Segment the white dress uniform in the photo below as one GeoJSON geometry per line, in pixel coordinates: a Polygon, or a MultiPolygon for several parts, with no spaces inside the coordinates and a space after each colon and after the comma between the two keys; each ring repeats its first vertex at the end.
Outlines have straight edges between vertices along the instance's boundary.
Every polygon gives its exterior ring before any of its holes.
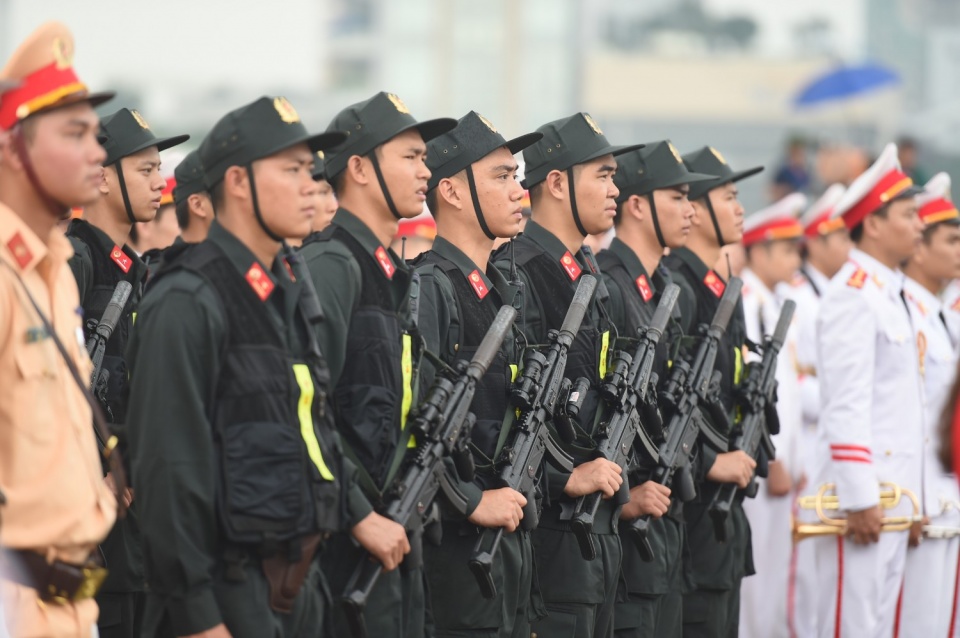
{"type": "Polygon", "coordinates": [[[956,279],[950,283],[941,295],[944,313],[947,320],[948,327],[952,335],[956,340],[960,341],[960,279],[956,279]]]}
{"type": "MultiPolygon", "coordinates": [[[[818,434],[820,460],[815,483],[834,482],[841,510],[857,511],[878,505],[880,482],[893,482],[920,494],[921,476],[923,402],[917,350],[907,308],[901,295],[903,275],[855,248],[824,294],[817,322],[821,409],[818,434]]],[[[887,638],[892,636],[896,609],[905,563],[907,531],[881,533],[879,544],[859,545],[843,537],[827,536],[803,542],[816,543],[819,595],[817,615],[818,635],[824,638],[887,638]]],[[[913,193],[911,180],[899,170],[895,145],[889,145],[874,165],[853,183],[836,208],[834,216],[842,216],[849,229],[893,199],[913,193]]],[[[905,498],[898,508],[883,511],[887,515],[912,515],[912,509],[905,498]]]]}
{"type": "MultiPolygon", "coordinates": [[[[791,535],[791,510],[795,495],[773,496],[768,493],[765,479],[757,478],[759,486],[756,498],[744,500],[743,507],[750,523],[756,574],[744,580],[741,586],[740,635],[746,638],[791,638],[788,618],[792,602],[791,562],[793,557],[791,535]]],[[[797,484],[802,476],[801,423],[800,389],[796,369],[796,324],[794,320],[777,360],[777,411],[780,427],[779,433],[772,436],[777,458],[797,484]]],[[[800,240],[803,229],[797,217],[806,205],[806,197],[794,193],[745,219],[743,243],[748,246],[772,240],[800,240]]],[[[747,339],[759,344],[775,330],[785,299],[769,288],[748,266],[742,272],[743,285],[742,298],[747,339]]],[[[751,351],[746,361],[757,361],[760,357],[751,351]]]]}
{"type": "MultiPolygon", "coordinates": [[[[926,417],[924,423],[924,440],[922,501],[925,516],[930,519],[928,537],[919,547],[908,550],[899,617],[901,635],[944,636],[956,635],[957,584],[960,573],[958,558],[960,551],[960,491],[956,475],[944,471],[938,457],[939,436],[938,429],[942,412],[949,399],[957,369],[958,341],[948,326],[947,315],[939,297],[912,279],[907,278],[904,285],[904,296],[908,303],[915,333],[925,391],[926,417]]],[[[918,198],[920,216],[928,226],[941,223],[960,224],[960,214],[949,200],[950,179],[945,172],[933,177],[918,198]]]]}
{"type": "Polygon", "coordinates": [[[960,547],[960,491],[956,475],[944,471],[937,456],[939,419],[951,390],[957,368],[957,345],[948,331],[938,297],[912,280],[906,279],[904,290],[913,322],[918,350],[923,361],[922,368],[925,389],[926,417],[924,421],[922,502],[925,516],[929,518],[936,537],[926,539],[916,548],[908,550],[900,610],[900,635],[947,636],[954,616],[960,547]]]}
{"type": "MultiPolygon", "coordinates": [[[[817,426],[820,410],[820,395],[816,346],[816,320],[822,296],[830,283],[830,278],[811,264],[805,263],[790,284],[782,287],[782,294],[796,302],[796,350],[802,417],[802,430],[800,441],[802,452],[801,464],[807,483],[799,495],[808,495],[815,492],[818,486],[813,482],[817,469],[817,426]]],[[[816,614],[818,592],[814,542],[795,544],[792,565],[792,595],[788,609],[788,620],[793,636],[800,638],[810,638],[816,635],[816,614]]],[[[846,190],[842,184],[834,184],[828,188],[801,218],[805,239],[826,236],[838,231],[846,232],[842,218],[830,218],[834,208],[846,190]]]]}

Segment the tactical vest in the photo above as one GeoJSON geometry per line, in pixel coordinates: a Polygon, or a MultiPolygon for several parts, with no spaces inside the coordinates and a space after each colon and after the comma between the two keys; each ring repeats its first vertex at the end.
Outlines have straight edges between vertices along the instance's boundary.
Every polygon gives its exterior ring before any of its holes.
{"type": "Polygon", "coordinates": [[[207,414],[213,428],[218,482],[216,500],[220,528],[228,542],[247,545],[268,546],[320,532],[335,531],[340,527],[340,484],[334,473],[339,452],[334,431],[325,408],[329,373],[322,358],[292,355],[283,343],[265,305],[219,247],[210,242],[171,248],[157,280],[180,268],[204,277],[220,304],[228,330],[220,356],[221,366],[207,414]]]}
{"type": "MultiPolygon", "coordinates": [[[[587,379],[590,384],[577,419],[578,435],[574,446],[564,446],[579,462],[585,459],[584,449],[596,448],[591,438],[599,405],[599,383],[606,371],[608,350],[611,346],[611,326],[602,308],[602,298],[606,293],[601,281],[585,316],[582,325],[568,351],[567,363],[564,376],[573,382],[582,377],[587,379]]],[[[557,261],[531,240],[522,236],[514,240],[516,265],[529,279],[531,290],[527,297],[537,303],[544,329],[560,329],[578,285],[571,280],[557,261]]],[[[497,258],[502,260],[507,258],[506,252],[498,252],[497,258]]],[[[504,251],[510,247],[506,246],[499,250],[504,251]]]]}
{"type": "MultiPolygon", "coordinates": [[[[502,427],[509,427],[512,420],[505,421],[511,408],[509,398],[513,375],[511,367],[517,361],[515,341],[509,335],[482,378],[478,381],[471,409],[477,420],[471,434],[471,442],[481,482],[485,469],[490,469],[495,458],[502,427]]],[[[446,275],[453,288],[458,331],[456,352],[440,352],[441,357],[449,364],[456,361],[472,359],[499,311],[493,297],[489,295],[482,300],[478,298],[461,271],[454,263],[428,251],[416,263],[417,267],[433,264],[446,275]]]]}
{"type": "MultiPolygon", "coordinates": [[[[306,239],[303,245],[323,241],[337,241],[350,251],[361,272],[360,296],[350,315],[344,366],[333,396],[333,404],[337,426],[349,452],[358,467],[373,482],[361,481],[369,497],[379,497],[371,488],[382,489],[388,481],[390,474],[410,438],[404,434],[405,422],[413,401],[413,382],[416,376],[421,346],[420,336],[404,328],[397,313],[391,288],[395,283],[385,278],[382,270],[361,243],[342,227],[333,224],[320,233],[315,233],[306,239]]],[[[410,276],[398,268],[393,278],[410,276]]]]}
{"type": "Polygon", "coordinates": [[[140,302],[142,281],[136,280],[136,270],[133,266],[126,274],[100,249],[100,240],[90,224],[82,220],[74,220],[68,227],[67,236],[75,238],[88,246],[92,257],[93,285],[83,304],[84,318],[84,336],[87,340],[95,331],[113,295],[118,283],[128,281],[134,286],[115,329],[106,345],[102,369],[109,374],[106,389],[104,411],[110,423],[121,424],[125,422],[129,394],[128,375],[125,353],[133,323],[133,316],[140,302]]]}
{"type": "MultiPolygon", "coordinates": [[[[742,347],[746,341],[744,312],[741,298],[721,341],[721,346],[718,350],[715,368],[722,374],[719,390],[719,397],[725,410],[729,414],[733,413],[737,391],[743,371],[742,347]]],[[[711,323],[721,300],[707,289],[701,280],[683,260],[675,256],[667,256],[668,268],[676,278],[685,280],[693,289],[696,299],[696,312],[690,324],[692,331],[702,325],[711,323]]]]}

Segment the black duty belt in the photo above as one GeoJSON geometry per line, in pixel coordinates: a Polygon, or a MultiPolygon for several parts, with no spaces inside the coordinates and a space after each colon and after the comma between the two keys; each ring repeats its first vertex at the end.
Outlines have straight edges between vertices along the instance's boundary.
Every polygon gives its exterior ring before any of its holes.
{"type": "Polygon", "coordinates": [[[49,563],[42,554],[28,550],[5,549],[0,549],[0,562],[3,566],[5,579],[36,590],[41,600],[61,604],[67,604],[93,598],[96,594],[107,575],[107,571],[98,560],[92,559],[83,565],[77,565],[57,560],[49,563]]]}

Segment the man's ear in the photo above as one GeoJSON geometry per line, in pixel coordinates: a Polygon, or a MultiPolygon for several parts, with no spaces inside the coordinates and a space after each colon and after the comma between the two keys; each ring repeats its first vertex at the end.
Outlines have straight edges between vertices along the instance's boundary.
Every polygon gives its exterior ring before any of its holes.
{"type": "Polygon", "coordinates": [[[345,169],[346,173],[346,178],[364,186],[370,182],[370,176],[372,167],[369,163],[369,159],[358,155],[354,155],[349,158],[345,169]]]}
{"type": "MultiPolygon", "coordinates": [[[[109,195],[110,191],[110,185],[107,176],[107,171],[102,165],[99,169],[99,180],[98,189],[100,193],[104,196],[109,195]]],[[[114,169],[114,175],[116,174],[114,169]]]]}
{"type": "Polygon", "coordinates": [[[239,166],[230,166],[224,174],[223,184],[224,194],[239,200],[246,201],[251,198],[249,186],[249,178],[247,170],[239,166]]]}
{"type": "Polygon", "coordinates": [[[544,183],[544,189],[548,194],[556,199],[560,200],[564,199],[566,193],[569,188],[567,181],[567,174],[558,170],[554,170],[549,172],[544,183]]]}
{"type": "Polygon", "coordinates": [[[438,197],[443,199],[447,204],[459,210],[463,210],[464,203],[459,190],[458,185],[452,178],[445,178],[440,180],[437,189],[438,197]]]}

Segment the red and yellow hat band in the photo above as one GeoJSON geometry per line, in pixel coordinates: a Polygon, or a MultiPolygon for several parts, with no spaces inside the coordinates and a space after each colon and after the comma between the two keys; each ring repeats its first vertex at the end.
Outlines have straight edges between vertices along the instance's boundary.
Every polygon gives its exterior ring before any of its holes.
{"type": "Polygon", "coordinates": [[[804,230],[804,235],[809,238],[828,235],[845,227],[844,220],[840,217],[830,219],[833,211],[829,210],[824,213],[813,220],[804,230]]]}
{"type": "Polygon", "coordinates": [[[859,224],[870,214],[875,212],[887,203],[895,198],[913,185],[912,179],[898,169],[893,169],[888,173],[858,202],[842,215],[845,225],[851,230],[859,224]]]}
{"type": "Polygon", "coordinates": [[[62,66],[56,62],[52,63],[27,76],[19,86],[3,94],[0,103],[0,129],[9,130],[18,122],[37,112],[54,105],[68,97],[82,97],[88,93],[87,86],[80,81],[72,66],[62,66]]]}
{"type": "Polygon", "coordinates": [[[762,225],[743,234],[742,242],[745,247],[759,242],[781,240],[797,239],[803,236],[803,228],[799,221],[794,218],[777,219],[762,225]]]}
{"type": "Polygon", "coordinates": [[[937,198],[927,203],[920,208],[919,215],[923,222],[928,225],[951,220],[960,217],[960,213],[953,203],[943,198],[937,198]]]}

